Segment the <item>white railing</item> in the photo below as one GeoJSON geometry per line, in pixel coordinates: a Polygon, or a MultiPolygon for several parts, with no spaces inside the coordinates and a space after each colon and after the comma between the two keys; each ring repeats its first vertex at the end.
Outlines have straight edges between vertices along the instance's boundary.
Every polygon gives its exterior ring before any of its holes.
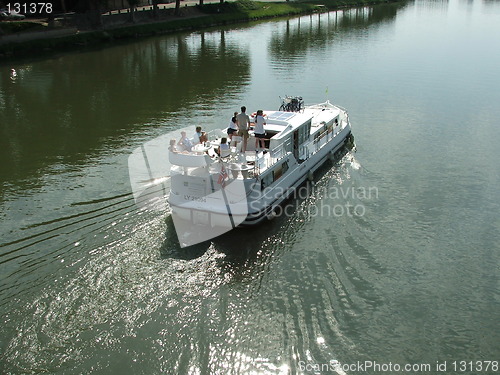
{"type": "Polygon", "coordinates": [[[214,141],[221,138],[225,137],[228,138],[228,134],[226,133],[221,129],[216,129],[208,131],[207,136],[209,141],[214,141]]]}
{"type": "Polygon", "coordinates": [[[348,119],[346,112],[341,112],[340,121],[339,125],[334,127],[329,131],[326,129],[322,131],[318,137],[301,145],[299,151],[299,155],[302,157],[307,158],[317,152],[322,148],[330,141],[339,134],[343,127],[344,123],[347,125],[349,120],[348,119]]]}
{"type": "Polygon", "coordinates": [[[291,144],[291,140],[289,137],[287,140],[274,148],[275,149],[270,150],[271,157],[274,161],[275,162],[282,158],[286,156],[287,150],[288,149],[290,149],[291,144]]]}
{"type": "Polygon", "coordinates": [[[309,156],[315,153],[314,146],[315,148],[314,142],[310,141],[307,142],[302,144],[299,148],[299,157],[305,160],[305,159],[309,158],[309,156]]]}

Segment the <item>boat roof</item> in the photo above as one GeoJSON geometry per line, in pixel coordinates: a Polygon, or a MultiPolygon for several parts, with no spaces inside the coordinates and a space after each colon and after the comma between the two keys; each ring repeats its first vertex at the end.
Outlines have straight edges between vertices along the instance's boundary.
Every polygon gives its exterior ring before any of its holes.
{"type": "Polygon", "coordinates": [[[267,111],[265,112],[267,116],[266,119],[266,130],[271,131],[287,133],[299,127],[309,121],[311,121],[311,126],[318,126],[331,120],[339,115],[340,109],[336,108],[328,108],[328,110],[324,110],[324,108],[307,108],[302,112],[267,111]]]}
{"type": "Polygon", "coordinates": [[[315,108],[306,108],[304,111],[305,114],[309,114],[314,117],[312,122],[312,126],[318,126],[322,124],[323,123],[327,123],[336,117],[340,115],[340,109],[338,108],[330,108],[327,110],[319,110],[315,108]]]}
{"type": "Polygon", "coordinates": [[[292,112],[276,111],[271,112],[266,112],[267,116],[266,123],[275,125],[280,126],[280,125],[285,127],[289,125],[295,128],[303,124],[312,118],[312,114],[308,114],[299,112],[292,112]]]}

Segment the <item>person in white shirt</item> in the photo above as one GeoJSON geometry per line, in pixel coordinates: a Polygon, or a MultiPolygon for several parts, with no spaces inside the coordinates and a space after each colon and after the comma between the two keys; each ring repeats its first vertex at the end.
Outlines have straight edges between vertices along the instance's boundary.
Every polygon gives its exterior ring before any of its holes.
{"type": "Polygon", "coordinates": [[[221,142],[219,146],[218,153],[221,157],[229,156],[230,152],[230,147],[228,143],[227,142],[227,138],[223,137],[222,139],[221,137],[221,142]]]}
{"type": "Polygon", "coordinates": [[[265,120],[263,116],[263,112],[262,110],[258,110],[256,114],[255,121],[254,133],[255,137],[255,147],[257,151],[260,142],[260,148],[265,149],[265,135],[264,125],[266,124],[265,120]]]}
{"type": "Polygon", "coordinates": [[[233,134],[238,133],[238,129],[237,118],[238,112],[234,112],[234,114],[230,121],[227,131],[228,136],[231,141],[232,139],[233,134]]]}
{"type": "Polygon", "coordinates": [[[202,143],[207,141],[207,137],[205,132],[203,131],[202,130],[201,126],[198,126],[197,125],[195,134],[193,136],[193,140],[194,144],[197,144],[202,143]]]}

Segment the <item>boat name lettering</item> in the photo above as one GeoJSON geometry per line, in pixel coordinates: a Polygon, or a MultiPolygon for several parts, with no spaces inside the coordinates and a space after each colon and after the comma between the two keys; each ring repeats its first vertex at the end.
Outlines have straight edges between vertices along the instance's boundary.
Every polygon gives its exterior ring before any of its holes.
{"type": "Polygon", "coordinates": [[[206,198],[204,197],[200,197],[189,195],[184,195],[184,199],[190,201],[194,201],[206,203],[206,198]]]}

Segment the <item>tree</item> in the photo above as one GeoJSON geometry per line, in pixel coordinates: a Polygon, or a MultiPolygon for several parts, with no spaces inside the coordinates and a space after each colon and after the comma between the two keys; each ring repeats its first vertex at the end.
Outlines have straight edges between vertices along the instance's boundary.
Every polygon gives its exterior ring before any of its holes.
{"type": "Polygon", "coordinates": [[[153,18],[156,19],[159,17],[159,9],[158,5],[160,0],[152,0],[153,10],[153,18]]]}
{"type": "Polygon", "coordinates": [[[133,23],[135,23],[135,15],[136,7],[139,3],[139,0],[127,0],[128,3],[130,8],[130,21],[133,23]]]}
{"type": "Polygon", "coordinates": [[[102,17],[102,8],[103,10],[105,3],[106,5],[106,0],[88,0],[88,12],[90,19],[90,21],[92,28],[102,28],[103,24],[102,17]]]}
{"type": "Polygon", "coordinates": [[[63,14],[64,23],[66,26],[66,13],[67,13],[65,0],[63,0],[59,1],[61,2],[61,8],[63,12],[63,14]]]}

